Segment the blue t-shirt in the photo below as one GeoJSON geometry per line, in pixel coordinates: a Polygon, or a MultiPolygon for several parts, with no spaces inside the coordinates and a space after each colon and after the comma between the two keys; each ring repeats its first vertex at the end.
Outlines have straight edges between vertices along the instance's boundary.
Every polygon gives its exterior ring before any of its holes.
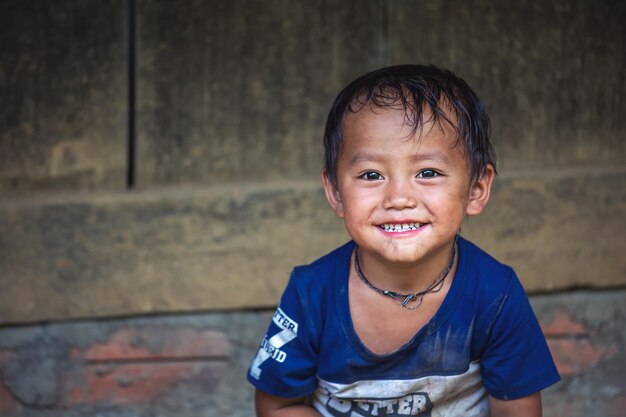
{"type": "Polygon", "coordinates": [[[373,353],[361,342],[354,329],[350,315],[348,296],[348,277],[354,242],[350,242],[309,265],[295,268],[265,337],[248,373],[248,380],[260,390],[282,397],[311,397],[312,405],[324,416],[397,416],[410,415],[429,416],[442,415],[489,416],[488,394],[498,399],[517,399],[539,391],[559,380],[559,376],[538,323],[522,286],[511,268],[500,263],[468,241],[459,238],[459,257],[457,270],[448,293],[436,314],[408,343],[392,353],[380,355],[373,353]]]}

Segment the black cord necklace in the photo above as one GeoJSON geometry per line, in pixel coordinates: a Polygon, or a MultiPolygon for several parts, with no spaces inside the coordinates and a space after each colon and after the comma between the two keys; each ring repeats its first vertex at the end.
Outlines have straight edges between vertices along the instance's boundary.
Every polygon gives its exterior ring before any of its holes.
{"type": "Polygon", "coordinates": [[[419,308],[423,301],[424,296],[429,293],[435,293],[441,290],[444,282],[451,269],[455,258],[456,252],[457,236],[455,239],[450,259],[447,265],[433,282],[424,290],[414,293],[404,294],[388,290],[381,289],[373,285],[367,278],[363,272],[360,262],[358,245],[355,250],[355,270],[360,278],[369,288],[382,295],[395,299],[401,299],[400,306],[410,310],[415,310],[419,308]],[[416,305],[411,307],[407,304],[413,301],[417,301],[416,305]]]}

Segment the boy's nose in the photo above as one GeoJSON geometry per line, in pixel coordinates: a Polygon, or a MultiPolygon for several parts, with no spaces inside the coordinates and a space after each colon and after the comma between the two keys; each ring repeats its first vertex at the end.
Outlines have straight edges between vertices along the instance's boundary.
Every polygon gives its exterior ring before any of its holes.
{"type": "Polygon", "coordinates": [[[399,210],[416,207],[418,203],[418,199],[416,193],[407,182],[398,180],[399,181],[389,181],[386,189],[386,193],[384,203],[384,208],[389,209],[395,209],[399,210]]]}

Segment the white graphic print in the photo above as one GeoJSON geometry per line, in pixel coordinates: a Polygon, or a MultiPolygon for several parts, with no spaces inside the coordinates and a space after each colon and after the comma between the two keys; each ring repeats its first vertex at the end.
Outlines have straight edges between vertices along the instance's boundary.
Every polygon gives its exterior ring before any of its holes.
{"type": "Polygon", "coordinates": [[[357,417],[380,416],[408,416],[431,417],[432,404],[427,394],[420,392],[408,394],[402,397],[396,398],[365,399],[352,401],[348,400],[342,400],[329,395],[322,398],[325,403],[326,412],[333,417],[357,417]]]}
{"type": "Polygon", "coordinates": [[[272,320],[275,325],[283,329],[271,337],[266,336],[261,343],[259,351],[253,361],[250,370],[250,375],[259,380],[262,371],[259,366],[270,358],[280,363],[284,362],[287,356],[286,352],[280,349],[287,343],[297,337],[298,327],[298,323],[294,321],[279,308],[277,308],[272,320]]]}
{"type": "Polygon", "coordinates": [[[480,362],[472,362],[466,372],[453,375],[434,375],[409,379],[362,380],[347,384],[331,382],[318,378],[318,387],[312,399],[314,408],[324,417],[385,417],[416,416],[421,417],[442,416],[489,417],[489,406],[487,393],[482,383],[480,362]]]}

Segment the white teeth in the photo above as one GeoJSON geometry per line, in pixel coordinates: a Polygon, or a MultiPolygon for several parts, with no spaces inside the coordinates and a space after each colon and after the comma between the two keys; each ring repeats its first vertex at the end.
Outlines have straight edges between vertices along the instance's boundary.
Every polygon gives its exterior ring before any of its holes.
{"type": "Polygon", "coordinates": [[[418,228],[422,225],[419,223],[407,223],[403,224],[383,224],[382,227],[384,231],[389,232],[400,232],[419,229],[418,228]]]}

